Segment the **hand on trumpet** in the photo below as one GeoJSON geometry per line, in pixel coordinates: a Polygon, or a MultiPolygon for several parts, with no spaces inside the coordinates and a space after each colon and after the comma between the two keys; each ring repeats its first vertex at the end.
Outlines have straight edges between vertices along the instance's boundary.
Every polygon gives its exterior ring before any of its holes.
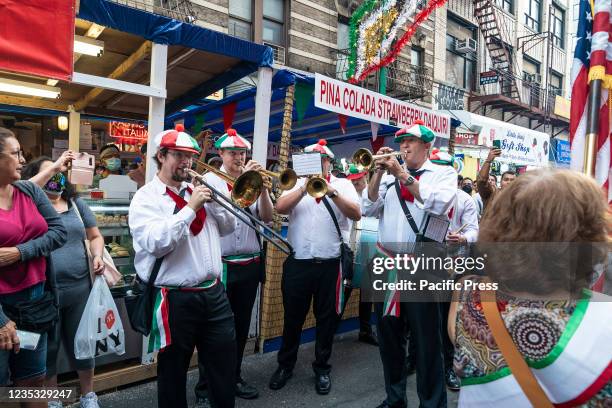
{"type": "Polygon", "coordinates": [[[327,190],[326,195],[329,197],[333,195],[337,190],[328,182],[326,180],[327,186],[327,190]]]}
{"type": "Polygon", "coordinates": [[[265,171],[265,168],[256,161],[254,160],[250,160],[243,169],[244,172],[249,171],[256,171],[262,174],[263,182],[263,188],[269,191],[272,189],[272,179],[268,176],[262,173],[262,171],[265,171]]]}
{"type": "Polygon", "coordinates": [[[188,206],[196,212],[202,208],[205,203],[212,200],[212,191],[208,188],[201,185],[194,187],[188,203],[188,206]]]}
{"type": "MultiPolygon", "coordinates": [[[[393,175],[397,177],[404,170],[395,156],[387,156],[385,157],[377,158],[374,163],[378,171],[387,170],[393,175]]],[[[377,151],[376,155],[381,155],[395,152],[389,147],[382,147],[377,151]]]]}

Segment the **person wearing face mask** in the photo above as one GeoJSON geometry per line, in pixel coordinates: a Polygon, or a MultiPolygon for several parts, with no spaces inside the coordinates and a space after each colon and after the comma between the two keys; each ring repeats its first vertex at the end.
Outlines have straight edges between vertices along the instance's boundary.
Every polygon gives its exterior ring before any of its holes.
{"type": "MultiPolygon", "coordinates": [[[[21,176],[41,186],[60,217],[68,233],[68,239],[64,246],[51,252],[51,259],[55,270],[59,299],[59,320],[53,329],[48,333],[47,354],[47,370],[45,386],[57,388],[57,363],[60,344],[63,344],[69,359],[78,374],[82,396],[80,402],[83,408],[98,408],[97,397],[93,390],[94,359],[76,359],[74,352],[74,338],[91,289],[91,280],[88,255],[84,243],[85,238],[89,240],[94,274],[101,274],[105,268],[102,258],[104,239],[97,226],[95,217],[85,202],[76,196],[76,192],[64,174],[75,155],[70,151],[66,151],[55,163],[49,157],[43,156],[27,164],[21,176]]],[[[52,408],[62,407],[61,401],[50,401],[48,405],[52,408]]]]}
{"type": "Polygon", "coordinates": [[[470,177],[466,177],[461,180],[460,189],[464,191],[466,193],[471,196],[473,191],[473,181],[470,177]]]}
{"type": "Polygon", "coordinates": [[[121,163],[120,152],[117,146],[113,144],[107,144],[101,149],[100,154],[100,163],[104,166],[106,171],[103,174],[103,179],[109,175],[113,174],[118,175],[122,174],[121,169],[121,163]]]}

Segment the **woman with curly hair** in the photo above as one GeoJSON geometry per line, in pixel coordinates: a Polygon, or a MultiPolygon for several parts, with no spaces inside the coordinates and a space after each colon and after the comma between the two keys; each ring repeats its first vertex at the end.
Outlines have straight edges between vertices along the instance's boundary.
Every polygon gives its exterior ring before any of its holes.
{"type": "Polygon", "coordinates": [[[483,292],[464,284],[450,310],[448,324],[449,334],[455,343],[454,369],[461,380],[460,407],[500,407],[557,406],[570,407],[584,404],[590,407],[612,407],[612,298],[588,290],[595,272],[607,263],[610,226],[607,216],[608,207],[602,191],[592,179],[576,172],[542,170],[527,173],[519,177],[493,200],[481,222],[478,247],[482,254],[486,253],[486,278],[466,277],[461,281],[491,281],[499,286],[495,292],[497,309],[488,306],[492,303],[491,291],[483,292]],[[548,400],[548,405],[534,403],[534,393],[548,400]],[[511,370],[510,365],[516,362],[523,364],[524,370],[511,370]],[[535,380],[531,389],[525,385],[525,376],[535,380]],[[508,343],[516,348],[514,358],[508,351],[508,343]],[[505,337],[511,341],[503,341],[502,329],[506,330],[505,337]],[[496,326],[495,315],[502,317],[496,326]]]}

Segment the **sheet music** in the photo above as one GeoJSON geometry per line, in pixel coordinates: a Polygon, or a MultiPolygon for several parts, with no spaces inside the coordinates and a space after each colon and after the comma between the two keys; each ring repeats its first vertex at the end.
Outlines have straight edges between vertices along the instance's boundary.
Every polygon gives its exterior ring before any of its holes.
{"type": "Polygon", "coordinates": [[[297,176],[318,175],[322,175],[321,158],[321,153],[297,153],[292,155],[293,166],[293,170],[296,172],[297,176]]]}
{"type": "Polygon", "coordinates": [[[449,226],[450,222],[446,216],[440,216],[428,214],[428,220],[425,231],[423,233],[424,237],[431,239],[438,242],[443,242],[446,236],[449,226]]]}

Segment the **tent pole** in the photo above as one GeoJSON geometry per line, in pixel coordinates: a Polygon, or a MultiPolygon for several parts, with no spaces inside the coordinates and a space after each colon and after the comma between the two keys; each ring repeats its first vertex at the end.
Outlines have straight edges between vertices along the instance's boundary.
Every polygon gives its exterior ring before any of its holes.
{"type": "MultiPolygon", "coordinates": [[[[153,138],[163,130],[164,126],[165,104],[166,99],[163,97],[149,97],[148,131],[147,150],[146,173],[146,182],[151,181],[157,172],[157,167],[153,158],[156,153],[156,146],[153,146],[153,138]]],[[[150,85],[151,87],[164,90],[166,89],[166,75],[167,67],[168,45],[153,43],[151,52],[150,85]]]]}
{"type": "Polygon", "coordinates": [[[254,134],[252,150],[253,158],[264,167],[266,167],[267,156],[268,138],[270,111],[272,73],[273,74],[272,68],[266,67],[260,67],[258,71],[258,79],[255,103],[254,134]]]}

